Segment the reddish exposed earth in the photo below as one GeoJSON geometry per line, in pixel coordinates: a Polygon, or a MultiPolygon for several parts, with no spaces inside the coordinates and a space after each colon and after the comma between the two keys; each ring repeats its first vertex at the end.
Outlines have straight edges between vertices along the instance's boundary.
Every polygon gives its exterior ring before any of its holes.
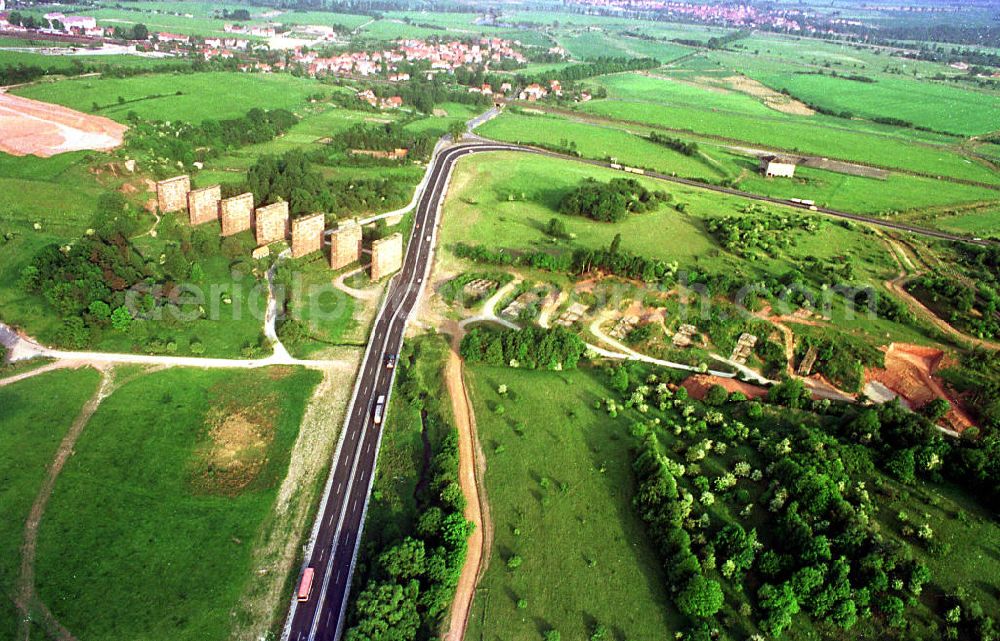
{"type": "Polygon", "coordinates": [[[892,343],[886,351],[885,369],[871,368],[865,371],[866,382],[877,381],[904,399],[911,408],[918,409],[936,398],[943,398],[951,403],[951,409],[942,421],[947,428],[959,433],[974,424],[962,406],[961,400],[955,393],[948,389],[934,376],[936,372],[953,364],[944,352],[938,349],[903,343],[892,343]]]}
{"type": "Polygon", "coordinates": [[[766,388],[743,382],[735,379],[703,374],[698,374],[687,378],[682,385],[687,391],[689,396],[697,400],[703,400],[709,389],[716,385],[721,385],[730,393],[738,391],[743,393],[749,399],[757,399],[766,396],[767,392],[766,388]]]}
{"type": "Polygon", "coordinates": [[[61,153],[83,150],[109,151],[121,145],[127,127],[104,117],[89,115],[61,106],[33,100],[0,92],[0,151],[17,156],[33,155],[45,158],[61,153]]]}

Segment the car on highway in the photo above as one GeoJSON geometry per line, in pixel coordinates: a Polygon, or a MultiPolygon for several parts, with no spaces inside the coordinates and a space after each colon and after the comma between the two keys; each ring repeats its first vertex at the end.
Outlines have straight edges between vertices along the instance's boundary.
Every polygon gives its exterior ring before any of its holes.
{"type": "Polygon", "coordinates": [[[397,354],[387,354],[385,358],[386,369],[394,369],[396,365],[397,361],[397,354]]]}
{"type": "Polygon", "coordinates": [[[379,395],[374,405],[373,420],[375,424],[381,424],[384,418],[386,398],[385,395],[379,395]]]}

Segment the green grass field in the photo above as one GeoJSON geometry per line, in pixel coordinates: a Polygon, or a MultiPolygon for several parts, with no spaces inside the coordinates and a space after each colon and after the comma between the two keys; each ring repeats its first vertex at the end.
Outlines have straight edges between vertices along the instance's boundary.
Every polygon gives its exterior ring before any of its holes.
{"type": "Polygon", "coordinates": [[[0,388],[0,470],[0,558],[0,638],[15,639],[20,617],[15,611],[11,597],[20,568],[20,552],[25,521],[60,442],[85,403],[96,390],[99,378],[98,372],[89,369],[65,370],[43,374],[38,377],[0,388]]]}
{"type": "Polygon", "coordinates": [[[466,638],[492,641],[499,639],[534,641],[550,628],[559,631],[563,639],[586,639],[596,623],[607,625],[616,638],[643,641],[665,638],[667,631],[678,628],[678,617],[670,608],[659,563],[631,506],[633,486],[629,437],[601,410],[593,410],[593,403],[608,393],[589,371],[531,372],[501,368],[474,367],[466,370],[481,442],[486,454],[485,485],[495,529],[491,560],[475,597],[466,638]],[[515,554],[524,562],[512,571],[505,564],[515,554]],[[497,387],[502,384],[508,387],[506,399],[498,396],[497,387]],[[507,410],[501,415],[496,408],[501,405],[507,410]]]}
{"type": "Polygon", "coordinates": [[[220,72],[214,73],[180,74],[139,76],[125,79],[103,78],[83,78],[21,88],[14,93],[30,98],[58,104],[90,113],[95,102],[100,106],[98,114],[123,122],[132,111],[143,118],[158,120],[181,120],[194,123],[207,119],[221,119],[242,116],[253,107],[269,109],[282,108],[294,110],[304,106],[307,96],[317,92],[321,85],[315,81],[284,74],[266,75],[220,72]],[[225,96],[225,100],[208,100],[205,96],[225,96]],[[119,105],[118,97],[124,98],[125,102],[119,105]]]}
{"type": "Polygon", "coordinates": [[[227,638],[234,621],[231,614],[256,570],[250,565],[255,541],[270,515],[277,490],[284,477],[307,399],[320,375],[291,368],[249,372],[172,370],[146,375],[122,386],[105,400],[82,435],[55,488],[40,530],[37,570],[39,594],[61,622],[80,639],[157,638],[186,639],[227,638]]]}

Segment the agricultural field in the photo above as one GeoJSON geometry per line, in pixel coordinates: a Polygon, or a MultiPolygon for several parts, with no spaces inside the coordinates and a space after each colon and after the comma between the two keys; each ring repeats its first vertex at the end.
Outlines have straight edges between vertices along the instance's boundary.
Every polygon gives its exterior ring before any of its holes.
{"type": "Polygon", "coordinates": [[[798,169],[795,180],[771,180],[760,177],[756,158],[736,154],[737,147],[697,136],[684,136],[684,140],[699,143],[699,152],[694,156],[687,156],[643,138],[651,131],[637,126],[596,121],[584,122],[574,121],[571,117],[541,116],[528,109],[519,114],[508,113],[483,125],[477,132],[494,139],[573,150],[588,158],[603,159],[614,158],[624,164],[651,169],[662,173],[714,183],[726,180],[729,184],[747,192],[782,198],[806,198],[828,207],[851,212],[892,216],[903,211],[1000,201],[1000,191],[903,174],[894,174],[883,180],[802,167],[798,169]]]}
{"type": "Polygon", "coordinates": [[[955,141],[932,134],[874,125],[854,127],[853,122],[821,115],[803,116],[785,115],[770,109],[752,97],[661,77],[620,74],[599,79],[600,84],[608,89],[610,100],[595,100],[578,107],[582,111],[610,118],[716,137],[749,145],[758,144],[770,148],[905,170],[935,176],[944,176],[994,185],[1000,184],[1000,175],[948,148],[945,144],[955,141]]]}
{"type": "Polygon", "coordinates": [[[75,453],[60,475],[40,530],[36,573],[40,596],[58,620],[81,637],[96,639],[138,638],[147,635],[180,639],[226,638],[236,622],[232,616],[252,580],[255,547],[271,521],[275,497],[288,469],[290,452],[297,436],[305,404],[319,378],[315,372],[288,369],[240,373],[173,369],[126,380],[99,408],[86,429],[76,444],[75,453]]]}
{"type": "Polygon", "coordinates": [[[691,52],[688,47],[668,42],[655,41],[626,36],[619,33],[612,33],[600,31],[586,31],[578,33],[569,33],[557,37],[559,44],[576,59],[587,59],[611,56],[615,57],[652,58],[666,64],[691,52]]]}
{"type": "Polygon", "coordinates": [[[669,598],[654,550],[630,504],[635,488],[630,468],[630,444],[621,427],[593,404],[606,396],[608,392],[590,370],[558,372],[532,372],[477,366],[466,370],[486,464],[485,487],[495,531],[491,557],[474,601],[467,638],[533,640],[553,628],[566,638],[586,638],[597,624],[604,624],[621,638],[650,641],[663,638],[663,631],[679,627],[680,615],[666,604],[669,598]],[[507,385],[504,397],[496,393],[499,385],[507,385]]]}
{"type": "MultiPolygon", "coordinates": [[[[780,51],[776,59],[769,56],[769,48],[757,56],[744,51],[734,54],[715,54],[715,58],[725,65],[776,90],[787,89],[794,96],[810,104],[817,104],[837,112],[849,112],[868,119],[891,117],[911,122],[918,126],[966,136],[987,133],[1000,128],[1000,92],[964,88],[955,84],[914,78],[921,68],[900,70],[891,74],[882,72],[882,68],[852,61],[848,53],[841,65],[834,63],[828,68],[820,65],[798,64],[788,61],[794,49],[789,47],[784,51],[780,51]],[[846,76],[865,77],[867,81],[853,80],[846,76]],[[830,76],[831,70],[838,72],[840,77],[830,76]]],[[[770,43],[760,44],[752,42],[740,43],[741,48],[770,47],[770,43]]],[[[925,73],[943,71],[939,68],[924,68],[925,73]]],[[[810,52],[799,52],[799,56],[808,57],[810,52]]]]}
{"type": "Polygon", "coordinates": [[[320,85],[314,81],[285,75],[270,76],[221,72],[215,73],[152,75],[122,79],[110,78],[83,78],[26,87],[14,92],[25,97],[66,106],[80,111],[92,112],[124,123],[130,112],[142,118],[156,120],[181,120],[194,123],[210,118],[219,119],[239,117],[254,107],[269,109],[295,109],[305,105],[307,97],[317,92],[320,85]],[[225,96],[226,100],[204,100],[205,95],[225,96]]]}

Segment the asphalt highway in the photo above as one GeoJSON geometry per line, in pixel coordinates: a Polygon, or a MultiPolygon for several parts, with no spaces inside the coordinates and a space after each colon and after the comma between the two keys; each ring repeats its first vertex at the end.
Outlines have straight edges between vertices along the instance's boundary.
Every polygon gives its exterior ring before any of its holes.
{"type": "MultiPolygon", "coordinates": [[[[283,636],[286,641],[338,641],[344,630],[346,607],[382,436],[382,426],[373,422],[373,408],[379,395],[390,399],[395,370],[387,368],[387,356],[399,354],[407,324],[428,278],[437,237],[440,210],[454,163],[468,154],[495,151],[516,151],[534,153],[609,168],[610,163],[573,157],[546,150],[480,139],[480,142],[458,144],[443,150],[435,158],[431,173],[415,211],[414,227],[407,245],[401,271],[393,277],[382,307],[375,320],[323,498],[317,515],[303,568],[312,567],[315,573],[314,586],[309,600],[303,603],[293,599],[283,636]]],[[[818,213],[918,234],[956,241],[987,243],[935,230],[819,207],[818,213]]],[[[809,207],[789,202],[647,171],[644,176],[741,197],[804,209],[809,207]]]]}
{"type": "Polygon", "coordinates": [[[401,271],[393,277],[382,307],[375,321],[349,408],[348,414],[313,530],[305,567],[313,567],[315,574],[312,595],[307,602],[293,601],[283,638],[291,641],[338,640],[343,632],[347,601],[381,440],[383,426],[373,423],[373,408],[379,396],[389,399],[395,370],[387,368],[387,356],[399,353],[408,320],[418,301],[429,272],[437,233],[438,215],[453,164],[458,158],[475,152],[517,150],[517,146],[501,144],[460,144],[440,152],[415,212],[414,227],[407,245],[401,271]]]}

